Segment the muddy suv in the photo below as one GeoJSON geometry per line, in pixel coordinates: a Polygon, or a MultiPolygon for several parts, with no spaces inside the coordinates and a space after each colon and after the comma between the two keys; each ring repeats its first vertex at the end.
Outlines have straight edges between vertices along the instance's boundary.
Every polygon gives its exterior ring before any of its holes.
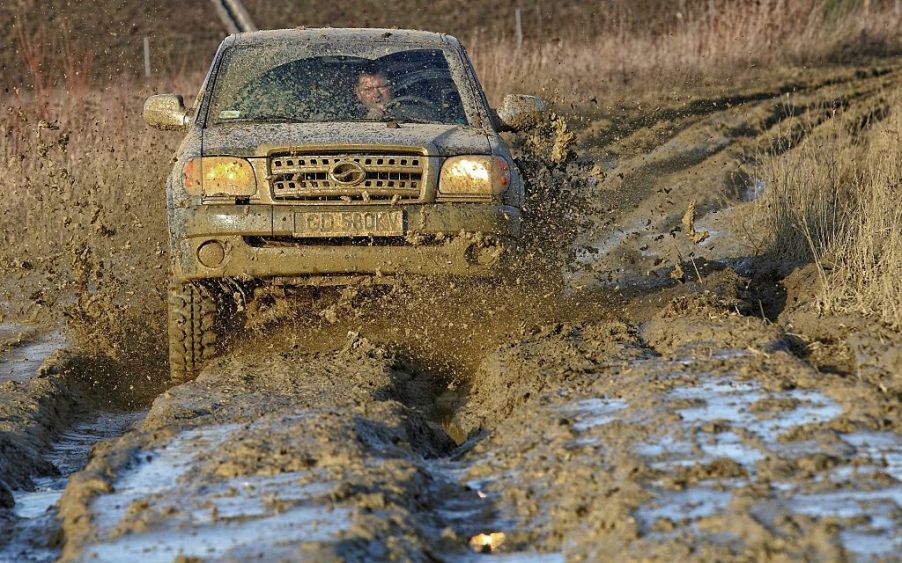
{"type": "Polygon", "coordinates": [[[171,373],[174,381],[188,379],[214,351],[224,325],[219,322],[236,292],[221,290],[258,284],[297,285],[341,284],[361,275],[381,280],[402,275],[444,275],[477,276],[495,273],[518,238],[524,187],[498,131],[513,128],[543,110],[540,98],[508,95],[498,112],[490,108],[465,51],[454,37],[427,32],[377,29],[300,29],[246,33],[228,37],[220,46],[194,107],[186,110],[181,97],[168,94],[149,97],[144,106],[144,120],[155,128],[186,131],[167,185],[170,244],[169,332],[171,373]]]}

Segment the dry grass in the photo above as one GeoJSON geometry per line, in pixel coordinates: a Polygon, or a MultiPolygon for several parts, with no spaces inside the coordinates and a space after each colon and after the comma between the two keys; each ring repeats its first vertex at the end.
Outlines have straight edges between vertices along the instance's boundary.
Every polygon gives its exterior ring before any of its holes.
{"type": "Polygon", "coordinates": [[[902,127],[902,97],[897,96],[888,103],[889,113],[882,111],[862,117],[860,113],[838,114],[831,120],[813,129],[805,140],[788,152],[766,158],[760,171],[767,187],[759,206],[760,216],[764,218],[767,232],[772,233],[771,247],[777,257],[790,261],[815,259],[823,283],[818,296],[820,307],[829,312],[856,312],[876,317],[894,328],[902,327],[902,227],[902,205],[899,198],[902,165],[899,150],[902,127]]]}
{"type": "Polygon", "coordinates": [[[715,11],[699,10],[680,14],[677,2],[662,3],[657,17],[645,17],[639,26],[634,15],[602,22],[603,27],[589,30],[579,26],[557,31],[553,38],[527,40],[519,51],[513,39],[478,34],[466,43],[491,101],[498,103],[503,95],[514,90],[545,95],[561,103],[584,103],[593,98],[600,100],[652,92],[658,95],[701,83],[723,85],[768,66],[848,62],[870,56],[898,54],[902,43],[902,10],[897,10],[893,2],[846,2],[815,0],[762,0],[758,2],[714,2],[715,11]]]}

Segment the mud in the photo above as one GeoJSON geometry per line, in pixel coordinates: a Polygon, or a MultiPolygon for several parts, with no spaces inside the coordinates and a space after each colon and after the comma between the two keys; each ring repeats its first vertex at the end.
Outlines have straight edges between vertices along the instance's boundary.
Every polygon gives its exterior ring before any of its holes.
{"type": "Polygon", "coordinates": [[[433,540],[441,537],[447,522],[431,512],[454,496],[475,497],[473,492],[437,472],[428,461],[455,447],[438,425],[426,418],[433,405],[424,400],[419,379],[385,350],[354,338],[343,351],[315,354],[285,351],[275,355],[249,352],[207,367],[196,381],[171,390],[156,400],[139,432],[125,437],[100,454],[70,483],[61,504],[67,556],[79,554],[111,561],[135,553],[166,561],[178,554],[239,560],[258,555],[316,560],[385,558],[423,559],[430,550],[442,549],[433,540]],[[187,536],[174,532],[187,526],[197,531],[187,536]]]}
{"type": "Polygon", "coordinates": [[[33,561],[54,561],[59,555],[59,526],[54,505],[61,496],[71,474],[82,469],[86,465],[92,446],[103,439],[119,436],[131,427],[144,414],[140,412],[104,412],[100,414],[78,415],[68,424],[66,429],[57,434],[49,451],[43,458],[53,467],[53,472],[33,478],[33,490],[19,490],[13,492],[14,506],[5,530],[3,556],[9,559],[33,561]]]}
{"type": "Polygon", "coordinates": [[[249,341],[206,368],[197,379],[158,396],[140,429],[100,448],[86,469],[72,478],[60,503],[65,559],[118,560],[136,555],[165,562],[177,556],[239,561],[251,557],[300,560],[468,559],[475,548],[520,560],[540,557],[555,560],[641,559],[890,558],[897,552],[902,451],[892,397],[881,399],[867,381],[819,372],[792,352],[790,336],[767,320],[736,313],[741,276],[722,270],[703,280],[724,288],[719,296],[687,289],[642,323],[579,320],[539,326],[485,353],[461,398],[451,382],[409,361],[383,328],[350,332],[340,343],[300,338],[291,325],[267,331],[268,346],[249,341]]]}
{"type": "Polygon", "coordinates": [[[44,459],[43,453],[48,449],[55,434],[62,429],[82,396],[59,354],[54,357],[43,357],[36,362],[42,366],[26,379],[18,377],[0,382],[0,450],[3,462],[0,466],[0,483],[10,488],[23,489],[33,488],[31,475],[54,472],[52,465],[44,459]]]}
{"type": "MultiPolygon", "coordinates": [[[[785,141],[842,114],[871,114],[886,103],[881,93],[899,86],[900,72],[893,67],[864,72],[839,68],[727,95],[559,116],[511,139],[520,166],[530,180],[525,219],[532,224],[522,264],[506,281],[408,280],[392,287],[360,286],[287,295],[276,290],[249,304],[255,318],[195,380],[156,394],[152,383],[134,392],[153,399],[138,428],[95,446],[85,468],[73,474],[55,508],[62,559],[112,561],[141,556],[143,560],[471,560],[489,555],[512,560],[898,560],[902,522],[902,439],[900,424],[900,334],[865,317],[823,317],[814,304],[817,274],[803,264],[787,263],[770,254],[751,210],[767,187],[756,179],[752,158],[762,150],[793,150],[785,141]]],[[[21,463],[5,463],[3,479],[21,489],[34,488],[63,421],[35,437],[24,425],[9,430],[21,463]]],[[[78,381],[97,396],[122,396],[151,372],[120,372],[123,363],[109,362],[78,381]]],[[[26,386],[49,395],[68,392],[39,377],[3,384],[11,397],[26,386]]],[[[47,407],[9,399],[33,419],[58,420],[47,407]]]]}
{"type": "Polygon", "coordinates": [[[535,366],[536,342],[525,342],[502,351],[490,363],[490,373],[505,373],[532,364],[534,373],[554,373],[561,384],[543,387],[513,385],[494,400],[506,414],[471,454],[474,464],[466,476],[500,499],[519,534],[510,547],[527,545],[564,553],[567,559],[720,559],[803,558],[825,560],[891,558],[898,552],[899,453],[902,443],[895,425],[874,417],[862,394],[874,400],[872,388],[865,384],[819,373],[786,350],[779,333],[761,320],[746,317],[718,323],[719,333],[705,331],[711,316],[695,314],[673,325],[661,318],[648,321],[642,333],[646,354],[614,368],[577,342],[596,327],[575,327],[562,338],[573,352],[553,358],[543,353],[541,366],[535,366]],[[533,420],[548,420],[541,434],[531,431],[533,420]],[[741,329],[741,339],[728,329],[730,323],[741,329]]]}

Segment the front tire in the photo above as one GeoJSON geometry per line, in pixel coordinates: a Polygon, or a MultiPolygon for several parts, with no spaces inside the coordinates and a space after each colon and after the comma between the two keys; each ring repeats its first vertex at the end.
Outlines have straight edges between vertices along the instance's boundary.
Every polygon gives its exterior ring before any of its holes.
{"type": "Polygon", "coordinates": [[[170,281],[168,293],[168,323],[170,376],[172,383],[179,384],[193,379],[206,362],[215,355],[219,338],[217,322],[218,315],[217,296],[215,290],[199,282],[184,282],[170,281]]]}

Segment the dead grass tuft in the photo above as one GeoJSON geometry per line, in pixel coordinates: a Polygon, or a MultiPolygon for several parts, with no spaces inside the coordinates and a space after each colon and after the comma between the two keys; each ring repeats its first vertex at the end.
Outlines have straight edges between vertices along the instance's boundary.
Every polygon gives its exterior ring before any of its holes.
{"type": "Polygon", "coordinates": [[[899,189],[902,182],[902,158],[898,155],[902,130],[902,97],[895,95],[886,106],[864,114],[852,111],[835,113],[832,119],[819,126],[813,126],[805,140],[781,155],[771,155],[765,158],[760,171],[766,185],[765,196],[759,201],[759,216],[765,220],[767,232],[771,233],[771,250],[782,260],[814,260],[818,267],[822,284],[818,303],[825,311],[861,313],[879,318],[890,326],[902,328],[902,304],[898,301],[902,291],[902,205],[899,198],[899,189]]]}

